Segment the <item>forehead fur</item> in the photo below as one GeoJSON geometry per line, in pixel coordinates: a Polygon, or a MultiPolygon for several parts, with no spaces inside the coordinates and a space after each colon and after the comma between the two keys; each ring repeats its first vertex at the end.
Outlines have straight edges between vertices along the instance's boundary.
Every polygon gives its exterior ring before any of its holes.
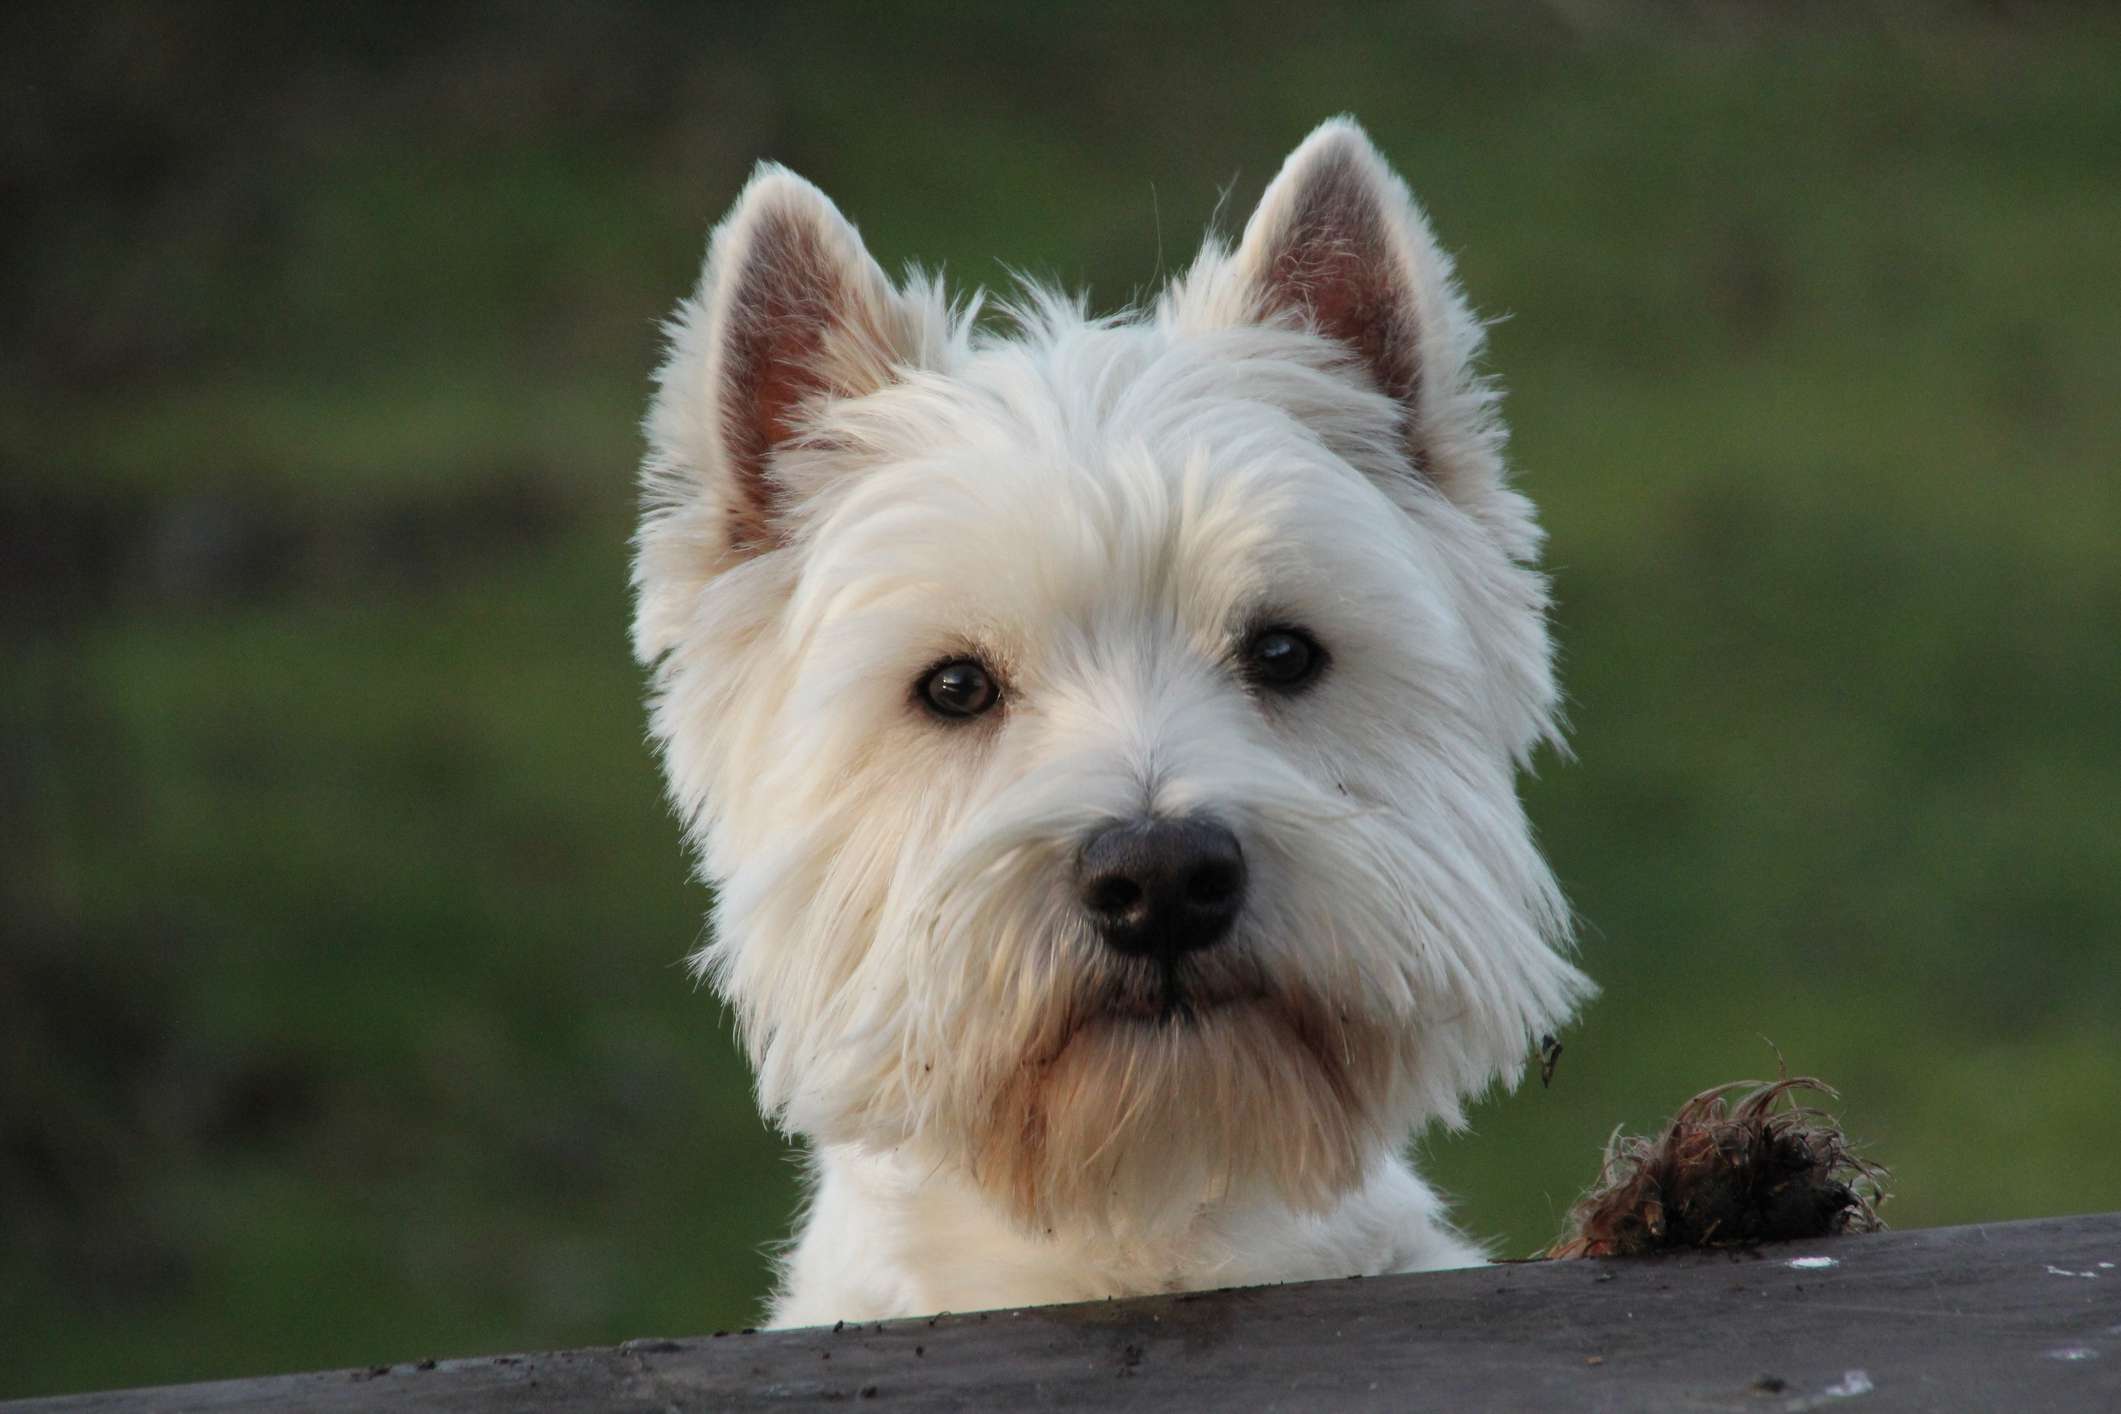
{"type": "Polygon", "coordinates": [[[990,595],[1036,583],[1045,619],[1104,597],[1110,588],[1211,580],[1238,596],[1274,551],[1294,560],[1323,548],[1301,534],[1307,523],[1336,526],[1334,539],[1362,539],[1364,527],[1405,549],[1408,526],[1382,491],[1380,477],[1407,476],[1394,457],[1397,409],[1346,378],[1320,340],[1269,326],[1193,332],[1163,320],[1093,320],[1057,297],[1035,291],[1012,333],[966,341],[949,367],[909,373],[902,381],[824,410],[806,441],[783,456],[783,475],[797,494],[802,525],[793,546],[805,561],[807,610],[859,589],[990,595]],[[904,574],[925,563],[932,579],[909,583],[904,574]]]}
{"type": "Polygon", "coordinates": [[[1120,440],[1162,446],[1176,437],[1199,438],[1232,414],[1248,418],[1250,434],[1321,438],[1363,463],[1389,454],[1399,414],[1394,402],[1349,378],[1343,350],[1298,329],[1240,322],[1213,328],[1185,317],[1183,300],[1168,301],[1154,313],[1094,318],[1066,296],[1034,285],[1006,307],[1007,322],[999,328],[968,327],[935,363],[908,371],[903,382],[833,410],[833,438],[847,437],[887,458],[911,460],[932,446],[942,423],[970,434],[1003,431],[1088,464],[1120,440]],[[1280,412],[1281,420],[1261,424],[1257,413],[1280,412]]]}

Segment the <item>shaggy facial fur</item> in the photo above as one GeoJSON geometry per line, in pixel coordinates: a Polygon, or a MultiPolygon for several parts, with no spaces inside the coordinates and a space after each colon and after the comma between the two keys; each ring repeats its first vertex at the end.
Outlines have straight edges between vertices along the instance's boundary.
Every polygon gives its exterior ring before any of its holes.
{"type": "Polygon", "coordinates": [[[1291,156],[1232,252],[1213,242],[1149,309],[1102,319],[1046,289],[1024,290],[996,330],[919,274],[894,286],[825,196],[786,170],[763,166],[712,238],[699,291],[679,308],[651,414],[636,576],[635,651],[653,669],[652,728],[715,903],[712,939],[695,961],[736,1011],[767,1115],[811,1145],[815,1194],[773,1313],[779,1322],[819,1321],[1477,1261],[1401,1156],[1411,1132],[1520,1068],[1530,1037],[1565,1020],[1589,985],[1561,956],[1566,913],[1515,797],[1514,774],[1554,728],[1555,693],[1532,508],[1506,485],[1493,394],[1473,370],[1482,335],[1414,201],[1352,122],[1326,123],[1291,156]],[[1153,822],[1209,832],[1226,854],[1212,942],[1115,927],[1083,880],[1092,841],[1153,822]]]}

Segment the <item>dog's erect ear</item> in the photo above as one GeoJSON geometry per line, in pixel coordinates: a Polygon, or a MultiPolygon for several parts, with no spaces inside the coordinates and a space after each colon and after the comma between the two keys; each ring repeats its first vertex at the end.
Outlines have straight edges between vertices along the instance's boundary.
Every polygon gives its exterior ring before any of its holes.
{"type": "Polygon", "coordinates": [[[1470,360],[1480,341],[1480,329],[1454,293],[1448,263],[1409,191],[1353,120],[1339,117],[1320,126],[1290,155],[1248,222],[1236,258],[1238,274],[1251,293],[1254,318],[1295,321],[1348,347],[1377,387],[1404,407],[1410,456],[1415,469],[1453,499],[1468,499],[1485,479],[1473,448],[1451,445],[1482,425],[1482,397],[1472,397],[1470,360]]]}
{"type": "Polygon", "coordinates": [[[651,497],[673,512],[704,496],[718,513],[719,555],[739,557],[772,547],[782,539],[788,488],[774,474],[775,451],[804,430],[808,416],[824,401],[873,391],[890,381],[914,344],[900,297],[867,251],[855,229],[817,188],[783,168],[765,163],[712,237],[700,287],[671,323],[671,353],[659,375],[660,389],[649,423],[651,497]]]}

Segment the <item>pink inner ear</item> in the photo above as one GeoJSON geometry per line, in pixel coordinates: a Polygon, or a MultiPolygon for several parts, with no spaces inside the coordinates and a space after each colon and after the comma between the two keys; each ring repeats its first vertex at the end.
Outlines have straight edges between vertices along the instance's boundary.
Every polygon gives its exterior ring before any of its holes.
{"type": "Polygon", "coordinates": [[[731,295],[722,387],[722,414],[735,494],[730,505],[732,543],[760,548],[772,542],[781,492],[767,471],[773,450],[796,433],[803,404],[827,387],[817,365],[827,337],[850,303],[838,270],[807,226],[776,213],[762,218],[740,277],[731,295]]]}
{"type": "Polygon", "coordinates": [[[1299,311],[1323,334],[1351,346],[1384,392],[1412,410],[1419,388],[1420,371],[1409,292],[1375,196],[1351,162],[1341,161],[1312,175],[1302,190],[1265,276],[1263,296],[1268,312],[1299,311]]]}

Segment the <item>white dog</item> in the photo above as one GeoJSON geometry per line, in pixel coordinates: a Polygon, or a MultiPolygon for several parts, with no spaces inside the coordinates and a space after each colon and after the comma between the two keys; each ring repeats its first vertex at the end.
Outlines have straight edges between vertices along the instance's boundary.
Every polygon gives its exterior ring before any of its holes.
{"type": "Polygon", "coordinates": [[[1411,1133],[1522,1066],[1530,1037],[1565,1020],[1590,986],[1564,958],[1565,909],[1515,796],[1515,771],[1557,727],[1534,511],[1506,485],[1495,393],[1474,371],[1482,333],[1411,195],[1351,121],[1321,126],[1286,162],[1232,252],[1214,243],[1147,310],[1105,319],[1034,287],[997,332],[919,273],[894,286],[826,196],[785,169],[763,166],[712,238],[699,291],[678,310],[650,419],[633,641],[653,673],[652,728],[715,901],[713,938],[695,960],[736,1011],[766,1114],[811,1146],[814,1191],[771,1315],[799,1324],[1479,1262],[1403,1154],[1411,1133]]]}

